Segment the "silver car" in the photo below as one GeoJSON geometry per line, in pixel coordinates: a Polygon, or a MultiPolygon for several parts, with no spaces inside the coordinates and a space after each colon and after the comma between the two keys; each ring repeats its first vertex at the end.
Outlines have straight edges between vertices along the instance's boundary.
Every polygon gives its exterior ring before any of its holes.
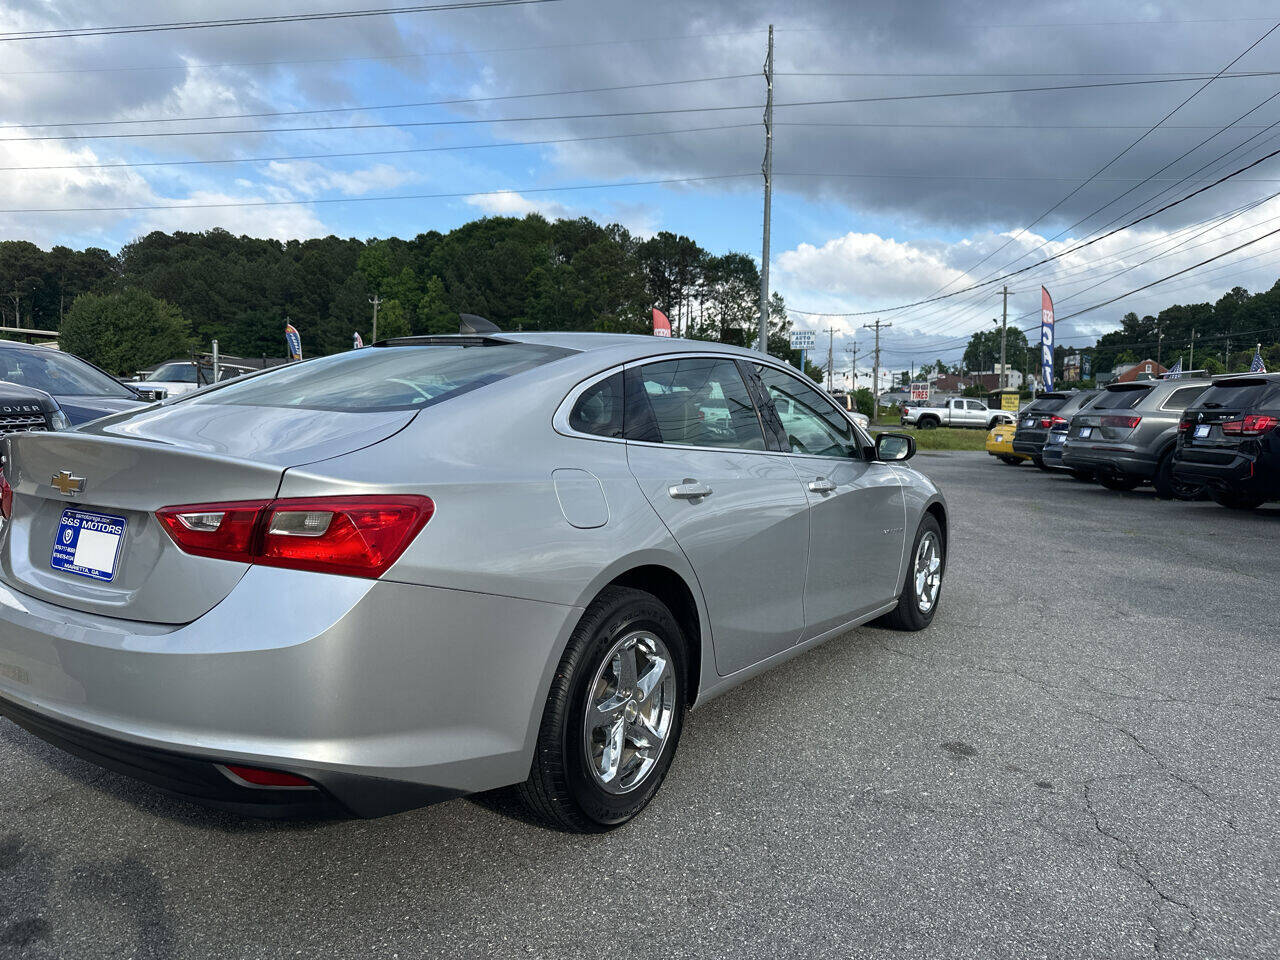
{"type": "Polygon", "coordinates": [[[654,796],[674,756],[686,710],[825,640],[873,619],[904,630],[927,627],[938,607],[947,545],[947,506],[934,484],[902,463],[915,452],[911,438],[883,433],[873,442],[828,397],[785,365],[745,350],[691,341],[596,334],[497,334],[404,339],[275,369],[67,433],[8,437],[0,563],[0,712],[47,741],[176,794],[254,815],[338,811],[367,817],[514,783],[533,811],[560,828],[598,831],[627,821],[654,796]]]}

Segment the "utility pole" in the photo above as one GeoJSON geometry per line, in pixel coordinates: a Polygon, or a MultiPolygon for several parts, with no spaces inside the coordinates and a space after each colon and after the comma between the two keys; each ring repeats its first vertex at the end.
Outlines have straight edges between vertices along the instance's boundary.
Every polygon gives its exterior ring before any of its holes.
{"type": "Polygon", "coordinates": [[[851,385],[851,392],[856,394],[857,388],[857,375],[856,366],[858,358],[856,338],[851,345],[843,349],[850,355],[851,385]]]}
{"type": "Polygon", "coordinates": [[[834,388],[834,370],[833,347],[833,340],[835,328],[830,326],[827,331],[829,335],[828,361],[827,365],[828,373],[828,393],[834,388]]]}
{"type": "Polygon", "coordinates": [[[769,25],[767,54],[764,66],[764,76],[766,80],[766,103],[764,115],[765,137],[765,151],[762,171],[764,183],[763,230],[759,319],[759,341],[758,348],[763,354],[768,355],[770,237],[771,233],[771,190],[773,143],[773,102],[774,46],[773,26],[769,25]]]}
{"type": "Polygon", "coordinates": [[[880,333],[882,329],[890,328],[893,323],[885,323],[878,318],[871,324],[864,324],[864,328],[874,330],[875,336],[873,371],[873,423],[879,416],[878,379],[880,364],[880,333]]]}
{"type": "Polygon", "coordinates": [[[1194,346],[1197,335],[1194,327],[1191,334],[1190,351],[1189,370],[1194,370],[1194,346]]]}
{"type": "Polygon", "coordinates": [[[1157,327],[1158,340],[1157,355],[1157,364],[1161,365],[1162,355],[1163,324],[1159,324],[1157,327]]]}
{"type": "Polygon", "coordinates": [[[377,322],[379,305],[383,302],[377,294],[368,299],[373,307],[373,321],[372,334],[370,343],[377,342],[377,322]]]}
{"type": "Polygon", "coordinates": [[[999,381],[1001,391],[1007,387],[1006,358],[1007,320],[1008,294],[1008,288],[1006,284],[1002,290],[1003,298],[1003,305],[1001,327],[1001,345],[1000,360],[1001,368],[999,381]]]}

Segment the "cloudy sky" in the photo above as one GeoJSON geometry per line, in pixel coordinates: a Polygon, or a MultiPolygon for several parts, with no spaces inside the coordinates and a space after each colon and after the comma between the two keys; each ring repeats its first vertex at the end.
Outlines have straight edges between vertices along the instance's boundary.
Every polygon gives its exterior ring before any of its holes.
{"type": "MultiPolygon", "coordinates": [[[[669,0],[558,0],[505,8],[76,38],[4,40],[0,70],[0,237],[115,249],[145,231],[214,227],[275,237],[412,235],[489,214],[591,215],[647,234],[666,229],[689,235],[713,251],[760,252],[763,64],[767,25],[777,28],[772,283],[791,307],[823,313],[792,318],[813,329],[836,328],[836,349],[870,343],[862,324],[878,314],[895,324],[884,338],[888,366],[958,358],[966,336],[999,315],[998,284],[905,310],[895,307],[967,287],[1061,252],[1280,148],[1280,75],[1255,75],[1280,68],[1280,30],[1257,43],[1224,77],[1204,84],[1276,25],[1274,4],[1064,2],[669,0]],[[1069,89],[953,95],[1049,86],[1069,89]]],[[[1011,279],[1010,316],[1026,327],[1038,314],[1039,283],[1048,284],[1062,317],[1253,240],[1280,226],[1279,157],[1131,229],[1011,279]]],[[[1150,290],[1065,323],[1059,339],[1085,345],[1127,311],[1216,298],[1233,285],[1265,290],[1280,274],[1280,234],[1150,290]]],[[[206,0],[8,0],[0,14],[1,32],[263,15],[262,5],[206,0]]],[[[271,14],[373,7],[358,0],[296,0],[270,7],[271,14]]]]}

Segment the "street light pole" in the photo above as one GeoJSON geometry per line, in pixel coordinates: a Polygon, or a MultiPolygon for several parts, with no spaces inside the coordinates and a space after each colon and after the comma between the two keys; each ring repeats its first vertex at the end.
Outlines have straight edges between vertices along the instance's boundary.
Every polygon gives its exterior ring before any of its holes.
{"type": "Polygon", "coordinates": [[[765,136],[765,153],[762,168],[764,183],[762,257],[760,279],[759,338],[758,349],[764,354],[768,355],[770,233],[771,229],[771,190],[773,143],[773,119],[774,36],[772,24],[768,29],[768,43],[764,71],[766,82],[766,103],[764,116],[765,136]]]}

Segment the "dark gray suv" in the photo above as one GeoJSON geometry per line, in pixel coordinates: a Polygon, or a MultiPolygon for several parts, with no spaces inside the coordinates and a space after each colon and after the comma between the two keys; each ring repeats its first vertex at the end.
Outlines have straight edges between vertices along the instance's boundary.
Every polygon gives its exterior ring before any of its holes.
{"type": "Polygon", "coordinates": [[[1172,469],[1181,414],[1211,385],[1209,380],[1172,379],[1111,384],[1087,407],[1072,418],[1063,449],[1063,465],[1073,471],[1091,471],[1106,488],[1117,490],[1130,490],[1149,481],[1161,498],[1195,499],[1202,492],[1200,488],[1175,478],[1172,469]]]}

